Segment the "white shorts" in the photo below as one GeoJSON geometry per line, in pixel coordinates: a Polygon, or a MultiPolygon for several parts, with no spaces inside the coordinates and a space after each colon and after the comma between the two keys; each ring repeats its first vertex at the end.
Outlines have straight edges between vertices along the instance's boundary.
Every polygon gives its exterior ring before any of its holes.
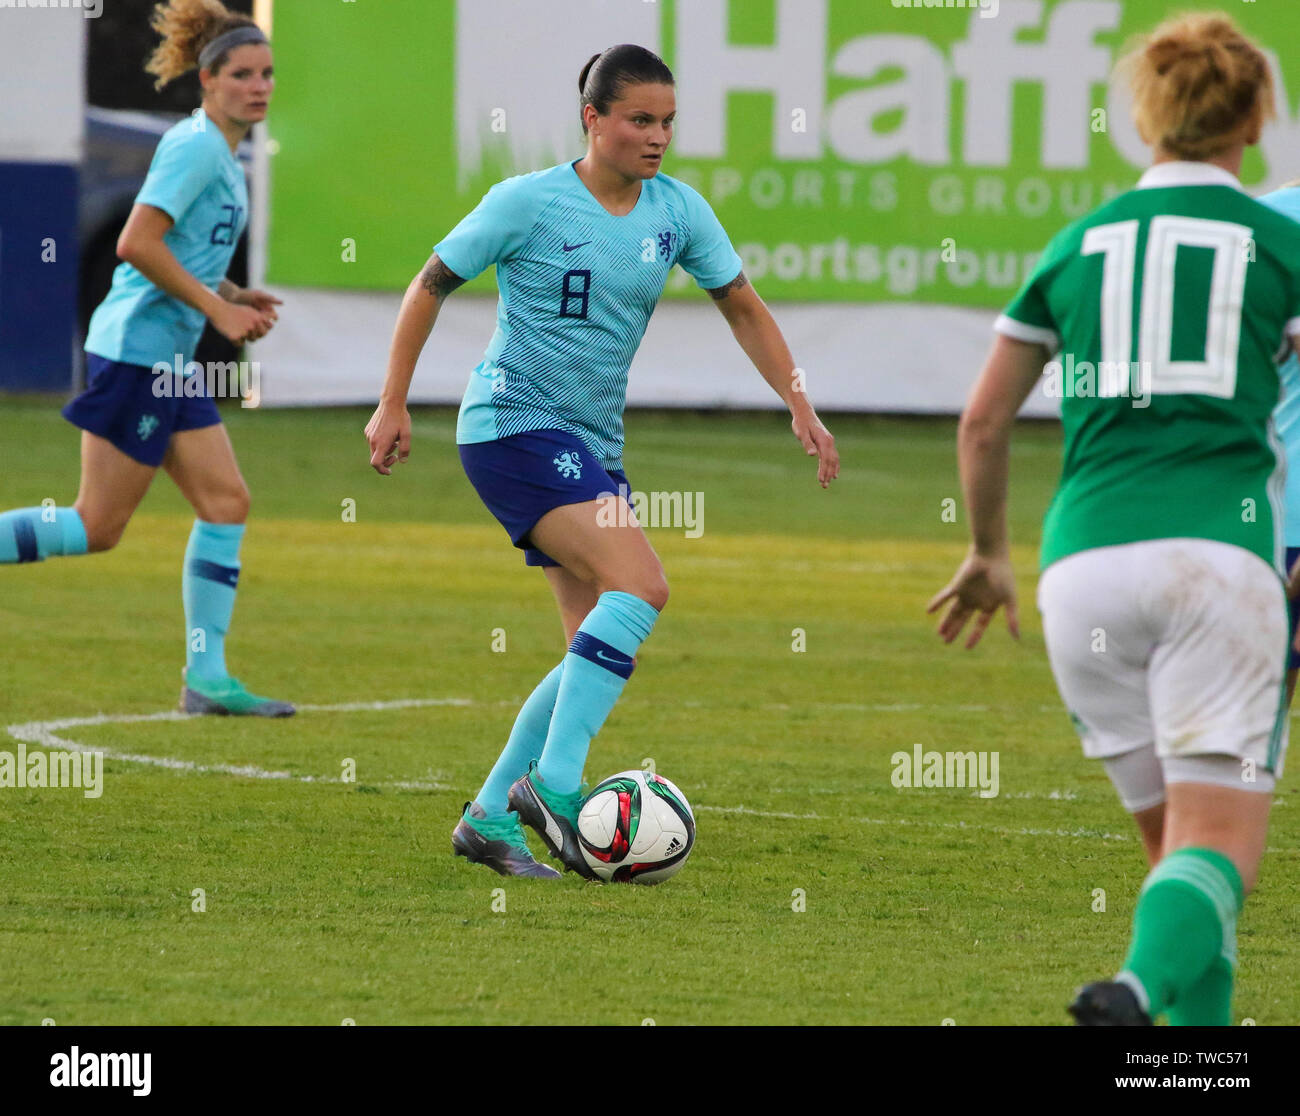
{"type": "Polygon", "coordinates": [[[1210,540],[1181,538],[1151,540],[1081,551],[1051,564],[1039,579],[1038,600],[1050,662],[1060,692],[1090,758],[1106,759],[1152,746],[1159,759],[1228,754],[1280,776],[1288,737],[1284,683],[1289,637],[1288,611],[1282,579],[1265,561],[1243,548],[1210,540]]]}

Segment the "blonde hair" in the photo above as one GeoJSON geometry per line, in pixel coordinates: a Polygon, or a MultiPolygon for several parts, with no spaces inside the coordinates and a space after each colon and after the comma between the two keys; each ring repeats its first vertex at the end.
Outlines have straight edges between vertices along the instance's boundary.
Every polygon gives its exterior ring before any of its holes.
{"type": "MultiPolygon", "coordinates": [[[[157,76],[155,88],[160,89],[166,84],[197,66],[200,52],[203,47],[225,33],[242,26],[257,26],[250,17],[230,12],[219,0],[171,0],[156,5],[151,16],[150,27],[164,39],[153,51],[145,66],[146,71],[157,76]]],[[[216,72],[225,59],[223,55],[214,61],[211,70],[216,72]]]]}
{"type": "Polygon", "coordinates": [[[1273,79],[1263,52],[1223,13],[1193,13],[1169,19],[1139,41],[1120,62],[1117,70],[1128,75],[1133,93],[1133,117],[1143,140],[1177,158],[1203,162],[1242,142],[1253,142],[1262,126],[1274,116],[1273,79]]]}

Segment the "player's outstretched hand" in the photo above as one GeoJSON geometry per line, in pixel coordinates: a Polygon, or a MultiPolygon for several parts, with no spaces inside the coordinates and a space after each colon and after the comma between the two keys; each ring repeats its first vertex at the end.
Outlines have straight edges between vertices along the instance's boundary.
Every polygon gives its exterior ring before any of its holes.
{"type": "Polygon", "coordinates": [[[927,607],[927,614],[935,613],[945,602],[953,602],[938,628],[938,633],[945,643],[951,643],[961,632],[972,615],[977,614],[975,624],[965,645],[968,650],[977,644],[1000,606],[1005,608],[1008,629],[1013,637],[1019,640],[1019,630],[1014,573],[1008,556],[989,558],[978,555],[972,548],[950,583],[932,599],[927,607]]]}
{"type": "Polygon", "coordinates": [[[835,439],[809,406],[794,413],[792,431],[804,447],[808,456],[818,456],[818,483],[824,488],[828,488],[830,482],[839,475],[839,456],[834,444],[835,439]]]}
{"type": "Polygon", "coordinates": [[[381,475],[390,475],[393,463],[405,463],[409,458],[411,434],[411,421],[406,405],[395,406],[381,401],[364,431],[371,451],[370,464],[381,475]]]}

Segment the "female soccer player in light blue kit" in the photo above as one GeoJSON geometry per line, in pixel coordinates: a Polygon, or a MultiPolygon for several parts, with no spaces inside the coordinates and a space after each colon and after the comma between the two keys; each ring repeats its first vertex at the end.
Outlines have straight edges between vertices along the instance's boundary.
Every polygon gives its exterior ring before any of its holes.
{"type": "Polygon", "coordinates": [[[117,244],[119,264],[109,293],[92,317],[86,342],[89,385],[62,413],[83,431],[81,485],[73,507],[17,509],[0,514],[0,564],[109,550],[116,545],[161,464],[198,514],[184,558],[182,586],[187,652],[180,706],[185,712],[269,716],[292,715],[293,706],[251,694],[227,672],[223,647],[233,608],[249,497],[214,400],[182,389],[174,376],[154,374],[155,364],[183,369],[192,356],[206,318],[233,343],[258,339],[274,325],[278,300],[261,291],[243,290],[224,278],[249,210],[244,175],[233,151],[255,122],[265,118],[273,84],[270,45],[249,18],[232,14],[214,0],[174,0],[155,9],[153,27],[164,37],[146,67],[164,84],[198,65],[203,91],[202,110],[172,127],[160,140],[147,177],[117,244]]]}
{"type": "Polygon", "coordinates": [[[622,472],[623,420],[628,370],[672,266],[679,264],[710,292],[748,357],[791,410],[794,435],[818,462],[818,481],[826,488],[839,471],[833,439],[813,410],[782,334],[741,270],[741,262],[706,201],[690,187],[659,173],[676,114],[673,76],[659,57],[637,45],[620,45],[591,58],[579,77],[582,123],[589,142],[585,158],[499,183],[441,243],[406,293],[397,322],[381,402],[366,429],[373,467],[384,475],[409,454],[410,422],[405,403],[417,359],[447,295],[495,263],[500,294],[497,330],[465,391],[456,438],[469,480],[530,564],[542,567],[559,605],[569,652],[524,703],[501,757],[452,834],[453,852],[507,875],[559,876],[533,859],[519,823],[529,824],[566,868],[590,876],[576,839],[575,824],[587,749],[621,692],[669,594],[663,568],[631,512],[601,514],[631,488],[622,472]]]}
{"type": "MultiPolygon", "coordinates": [[[[1300,622],[1300,356],[1292,351],[1281,366],[1282,398],[1274,414],[1276,431],[1284,446],[1287,465],[1285,500],[1285,524],[1286,568],[1289,572],[1287,591],[1289,603],[1289,632],[1293,643],[1288,652],[1288,667],[1286,679],[1287,704],[1291,704],[1300,667],[1300,652],[1295,649],[1294,642],[1300,622]]],[[[1260,198],[1262,203],[1300,222],[1300,182],[1294,182],[1260,198]]]]}

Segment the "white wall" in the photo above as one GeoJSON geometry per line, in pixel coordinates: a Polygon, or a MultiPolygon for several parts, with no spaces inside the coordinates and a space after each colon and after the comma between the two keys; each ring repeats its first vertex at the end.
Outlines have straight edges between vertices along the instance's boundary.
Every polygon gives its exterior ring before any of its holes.
{"type": "Polygon", "coordinates": [[[21,8],[0,8],[0,160],[8,162],[79,162],[82,156],[86,17],[94,8],[21,8]]]}
{"type": "MultiPolygon", "coordinates": [[[[810,397],[821,409],[958,413],[988,351],[993,312],[914,304],[783,304],[771,307],[801,367],[805,369],[810,397]]],[[[261,365],[263,405],[375,403],[384,378],[389,342],[402,295],[272,288],[285,301],[276,328],[248,352],[261,365]]],[[[696,302],[661,302],[629,374],[629,405],[712,407],[781,407],[780,403],[735,342],[723,318],[704,294],[696,302]]],[[[452,295],[426,347],[410,391],[412,403],[459,403],[471,370],[479,363],[495,326],[496,297],[452,295]]],[[[1052,416],[1059,411],[1054,401],[1034,395],[1023,413],[1052,416]]]]}

